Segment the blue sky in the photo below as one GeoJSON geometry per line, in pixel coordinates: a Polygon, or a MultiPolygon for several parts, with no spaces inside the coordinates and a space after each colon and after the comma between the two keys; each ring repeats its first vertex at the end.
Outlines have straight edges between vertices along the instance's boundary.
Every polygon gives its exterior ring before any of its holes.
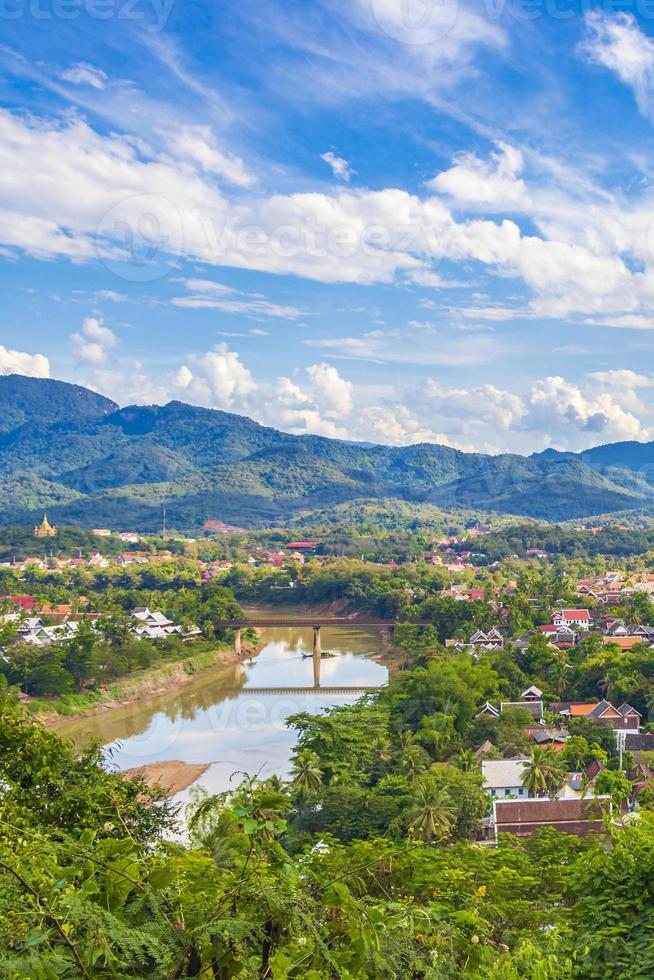
{"type": "Polygon", "coordinates": [[[86,384],[124,404],[179,399],[245,414],[286,430],[398,444],[432,440],[492,452],[586,447],[609,441],[654,438],[654,192],[654,2],[593,4],[558,0],[348,0],[249,0],[218,4],[172,0],[2,0],[0,147],[0,372],[46,375],[86,384]]]}

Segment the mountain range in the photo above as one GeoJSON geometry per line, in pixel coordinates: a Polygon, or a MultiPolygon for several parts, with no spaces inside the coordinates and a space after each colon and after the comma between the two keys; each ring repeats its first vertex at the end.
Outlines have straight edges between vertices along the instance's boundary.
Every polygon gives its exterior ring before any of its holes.
{"type": "Polygon", "coordinates": [[[11,375],[0,377],[0,525],[29,525],[46,509],[53,522],[152,530],[161,527],[162,505],[165,501],[170,526],[196,531],[210,517],[247,528],[291,521],[299,515],[348,501],[390,498],[455,510],[471,509],[559,521],[627,511],[654,512],[654,443],[617,443],[574,454],[550,450],[527,457],[510,454],[491,456],[430,444],[394,447],[353,443],[316,436],[286,434],[237,415],[173,401],[163,406],[118,406],[115,402],[83,387],[54,380],[11,375]]]}

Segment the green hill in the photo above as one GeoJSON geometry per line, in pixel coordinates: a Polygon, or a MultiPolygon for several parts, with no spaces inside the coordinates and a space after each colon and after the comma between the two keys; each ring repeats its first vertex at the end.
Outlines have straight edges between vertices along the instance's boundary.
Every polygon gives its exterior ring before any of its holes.
{"type": "Polygon", "coordinates": [[[654,489],[647,478],[646,461],[654,458],[654,445],[626,444],[632,448],[620,454],[605,446],[579,456],[551,451],[528,458],[514,455],[487,456],[430,444],[399,447],[364,445],[314,436],[289,435],[233,414],[172,402],[163,406],[130,406],[119,410],[113,402],[86,389],[56,381],[11,376],[0,378],[0,403],[4,411],[0,442],[0,524],[31,524],[46,506],[53,520],[85,526],[101,525],[153,530],[160,526],[162,505],[165,500],[170,525],[195,530],[210,516],[246,527],[290,521],[296,516],[358,500],[391,499],[443,509],[487,511],[551,520],[562,520],[654,506],[654,489]],[[639,469],[624,469],[624,459],[639,459],[639,469]]]}

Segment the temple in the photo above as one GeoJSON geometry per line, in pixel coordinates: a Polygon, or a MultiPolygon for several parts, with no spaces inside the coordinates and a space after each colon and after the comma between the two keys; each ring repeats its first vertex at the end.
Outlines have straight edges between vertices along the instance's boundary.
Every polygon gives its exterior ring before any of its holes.
{"type": "Polygon", "coordinates": [[[39,538],[54,537],[57,533],[57,528],[49,523],[46,515],[44,512],[43,521],[39,524],[35,525],[33,533],[35,537],[39,538]]]}

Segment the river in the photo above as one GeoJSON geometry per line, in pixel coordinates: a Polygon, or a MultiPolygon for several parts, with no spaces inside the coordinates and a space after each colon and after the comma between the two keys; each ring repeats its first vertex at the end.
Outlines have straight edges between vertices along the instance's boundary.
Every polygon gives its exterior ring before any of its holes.
{"type": "MultiPolygon", "coordinates": [[[[223,791],[239,781],[238,773],[264,776],[287,774],[297,734],[284,723],[289,716],[300,711],[318,713],[331,706],[351,703],[361,696],[361,690],[345,693],[342,688],[375,688],[387,683],[388,669],[370,657],[383,649],[379,629],[340,627],[322,627],[322,657],[317,678],[315,662],[310,655],[312,647],[311,629],[276,627],[259,631],[264,646],[256,656],[232,666],[216,668],[179,691],[68,724],[58,732],[80,746],[94,739],[103,745],[108,768],[122,770],[167,760],[209,765],[196,783],[212,793],[223,791]]],[[[174,797],[177,802],[187,802],[190,789],[174,797]]]]}

